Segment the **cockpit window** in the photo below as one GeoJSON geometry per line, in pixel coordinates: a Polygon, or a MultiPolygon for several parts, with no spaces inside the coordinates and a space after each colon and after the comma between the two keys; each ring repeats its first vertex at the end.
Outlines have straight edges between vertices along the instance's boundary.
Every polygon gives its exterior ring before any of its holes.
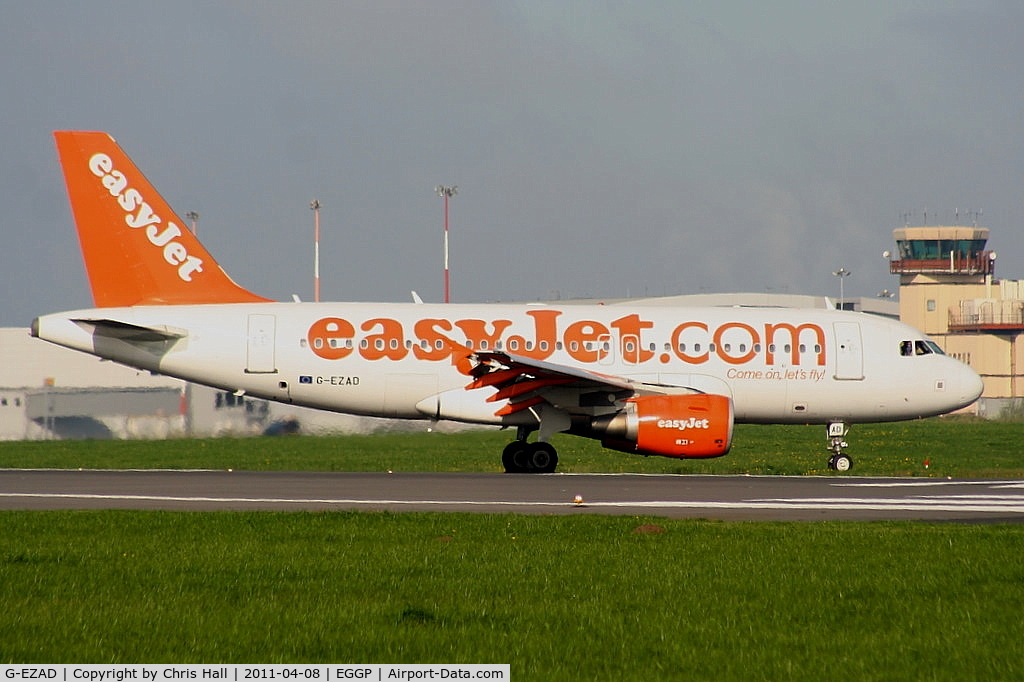
{"type": "Polygon", "coordinates": [[[905,340],[900,343],[900,355],[905,356],[923,355],[932,354],[945,355],[941,348],[931,340],[920,340],[905,340]]]}

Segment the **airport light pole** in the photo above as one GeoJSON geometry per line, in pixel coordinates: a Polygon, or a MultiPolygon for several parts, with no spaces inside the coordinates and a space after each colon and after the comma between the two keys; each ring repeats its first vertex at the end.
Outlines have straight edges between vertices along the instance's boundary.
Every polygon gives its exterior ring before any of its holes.
{"type": "Polygon", "coordinates": [[[320,230],[320,209],[322,205],[316,198],[310,202],[310,207],[314,212],[314,302],[320,302],[320,280],[319,263],[320,257],[319,252],[320,230]]]}
{"type": "MultiPolygon", "coordinates": [[[[194,414],[193,405],[193,384],[186,381],[183,391],[180,409],[184,422],[184,427],[186,435],[190,437],[193,435],[194,414]]],[[[191,231],[194,236],[198,237],[198,229],[199,213],[193,210],[186,213],[186,217],[191,223],[191,231]]]]}
{"type": "Polygon", "coordinates": [[[840,281],[840,302],[839,308],[844,309],[843,307],[845,298],[844,289],[844,279],[852,273],[844,267],[840,267],[838,270],[833,272],[832,274],[838,277],[840,281]]]}
{"type": "Polygon", "coordinates": [[[458,189],[457,185],[451,186],[439,186],[435,187],[435,192],[440,196],[444,198],[444,302],[449,304],[450,300],[449,248],[449,199],[456,194],[458,189]]]}

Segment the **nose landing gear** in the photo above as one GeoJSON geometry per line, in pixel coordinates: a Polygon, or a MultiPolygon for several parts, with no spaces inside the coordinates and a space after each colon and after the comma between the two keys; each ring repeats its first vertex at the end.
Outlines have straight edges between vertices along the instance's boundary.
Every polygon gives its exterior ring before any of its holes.
{"type": "Polygon", "coordinates": [[[853,464],[852,458],[842,451],[848,446],[845,437],[849,430],[847,426],[844,422],[833,422],[828,424],[828,436],[829,444],[828,449],[832,454],[828,461],[829,468],[834,470],[843,472],[848,471],[852,468],[853,464]]]}

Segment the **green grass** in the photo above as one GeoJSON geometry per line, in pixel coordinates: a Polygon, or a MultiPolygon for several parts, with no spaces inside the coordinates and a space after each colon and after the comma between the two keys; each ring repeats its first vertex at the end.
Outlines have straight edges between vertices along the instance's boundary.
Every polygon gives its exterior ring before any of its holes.
{"type": "Polygon", "coordinates": [[[559,517],[461,514],[267,513],[7,512],[0,515],[0,661],[24,663],[474,662],[509,663],[515,680],[787,679],[1019,679],[1024,673],[1020,644],[1024,639],[1024,565],[1020,560],[1024,526],[975,526],[898,523],[729,523],[604,516],[559,517]]]}
{"type": "MultiPolygon", "coordinates": [[[[622,516],[525,516],[475,514],[72,512],[0,512],[0,663],[261,663],[274,662],[441,663],[510,663],[515,680],[778,679],[1021,679],[1024,599],[1024,526],[899,523],[732,523],[622,516]]],[[[511,432],[474,431],[366,436],[153,441],[0,442],[0,467],[131,468],[196,468],[270,470],[499,471],[498,456],[511,432]]],[[[856,426],[849,437],[856,474],[1023,478],[1022,424],[939,419],[908,423],[856,426]]],[[[739,425],[732,453],[715,461],[644,458],[608,451],[591,441],[559,435],[561,470],[693,473],[824,474],[824,427],[739,425]]]]}
{"type": "MultiPolygon", "coordinates": [[[[513,431],[475,430],[456,433],[406,433],[353,436],[173,440],[163,441],[61,441],[0,443],[0,468],[200,468],[250,470],[357,471],[447,471],[500,472],[500,451],[514,436],[513,431]]],[[[955,477],[960,478],[1024,478],[1024,457],[1020,450],[1024,424],[947,418],[889,424],[856,425],[848,436],[855,475],[955,477]]],[[[614,472],[815,475],[829,474],[824,426],[777,426],[737,425],[732,450],[726,457],[708,460],[679,460],[657,457],[643,457],[607,450],[595,441],[559,434],[552,440],[559,451],[561,472],[614,472]]]]}

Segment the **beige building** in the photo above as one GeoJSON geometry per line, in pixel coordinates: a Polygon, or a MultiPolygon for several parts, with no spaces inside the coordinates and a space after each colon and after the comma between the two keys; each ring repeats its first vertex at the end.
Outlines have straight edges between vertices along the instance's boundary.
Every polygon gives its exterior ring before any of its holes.
{"type": "Polygon", "coordinates": [[[893,230],[898,254],[890,263],[890,271],[900,277],[900,319],[928,334],[949,354],[967,363],[983,377],[985,390],[976,407],[979,414],[993,417],[1008,409],[1019,409],[1024,385],[1024,345],[1020,340],[1024,329],[1024,281],[994,279],[996,254],[986,249],[989,232],[986,228],[958,226],[908,227],[893,230]]]}

